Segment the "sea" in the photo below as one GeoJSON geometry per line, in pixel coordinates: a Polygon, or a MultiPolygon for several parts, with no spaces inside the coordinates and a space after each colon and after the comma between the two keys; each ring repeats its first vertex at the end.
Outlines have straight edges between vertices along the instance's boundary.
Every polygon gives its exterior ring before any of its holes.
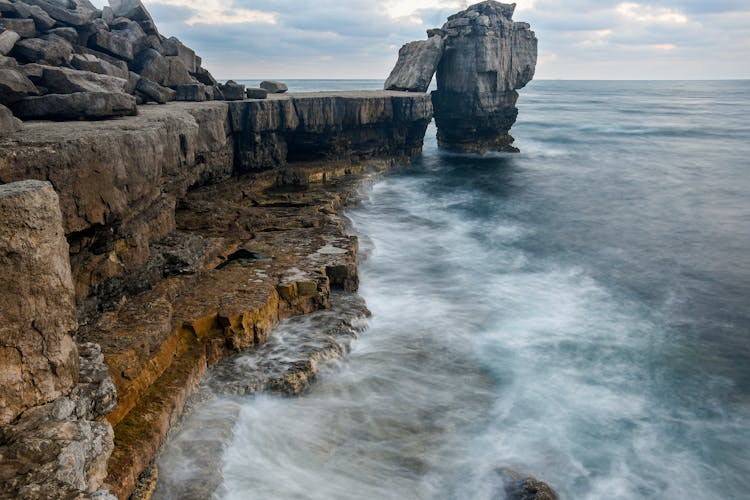
{"type": "MultiPolygon", "coordinates": [[[[211,419],[226,426],[217,455],[221,485],[213,496],[224,499],[503,499],[500,471],[507,468],[547,481],[563,499],[750,499],[750,81],[537,81],[520,90],[518,121],[511,131],[520,154],[456,154],[437,149],[434,124],[429,126],[422,158],[379,179],[363,193],[364,203],[346,212],[362,248],[360,291],[372,313],[344,360],[325,366],[313,387],[300,398],[266,395],[234,398],[225,415],[220,404],[210,403],[211,419]]],[[[380,89],[379,80],[289,80],[290,91],[380,89]]],[[[186,457],[160,462],[160,473],[192,480],[186,457]]],[[[210,433],[205,421],[186,420],[183,432],[210,433]]],[[[294,326],[284,322],[274,336],[294,326]]]]}

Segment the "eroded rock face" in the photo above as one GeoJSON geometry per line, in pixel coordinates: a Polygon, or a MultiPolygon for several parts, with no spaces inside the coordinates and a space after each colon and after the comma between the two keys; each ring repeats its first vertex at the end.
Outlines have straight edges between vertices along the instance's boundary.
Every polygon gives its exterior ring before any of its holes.
{"type": "Polygon", "coordinates": [[[537,56],[537,39],[527,23],[513,22],[512,15],[515,6],[486,0],[450,17],[442,29],[446,36],[445,51],[437,70],[437,91],[432,94],[440,147],[461,151],[517,151],[512,145],[513,139],[508,133],[517,116],[516,102],[518,95],[516,90],[522,88],[533,78],[537,56]]]}
{"type": "Polygon", "coordinates": [[[399,50],[398,60],[392,72],[386,81],[384,86],[385,90],[396,90],[418,92],[426,92],[436,71],[444,50],[444,37],[440,35],[435,35],[424,41],[416,41],[408,43],[399,50]]]}
{"type": "Polygon", "coordinates": [[[78,361],[77,350],[71,335],[77,329],[74,292],[68,253],[68,245],[64,235],[58,197],[50,183],[38,181],[23,181],[0,186],[0,290],[0,357],[3,361],[0,370],[0,424],[7,424],[28,408],[44,404],[69,393],[78,379],[78,361]]]}

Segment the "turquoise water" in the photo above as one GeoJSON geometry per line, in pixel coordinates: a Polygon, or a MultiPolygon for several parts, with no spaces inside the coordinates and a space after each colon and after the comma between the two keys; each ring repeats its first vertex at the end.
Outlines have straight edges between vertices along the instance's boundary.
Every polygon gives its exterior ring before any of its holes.
{"type": "MultiPolygon", "coordinates": [[[[239,400],[233,430],[222,457],[222,498],[401,499],[501,499],[497,467],[510,467],[545,479],[566,499],[684,499],[747,498],[750,487],[750,122],[750,82],[536,82],[521,91],[519,120],[513,131],[520,155],[455,155],[437,149],[432,125],[420,161],[375,183],[364,205],[348,212],[362,246],[361,291],[374,315],[344,363],[327,369],[309,394],[297,400],[270,396],[239,400]]],[[[380,87],[378,82],[294,81],[289,88],[298,91],[380,87]]]]}

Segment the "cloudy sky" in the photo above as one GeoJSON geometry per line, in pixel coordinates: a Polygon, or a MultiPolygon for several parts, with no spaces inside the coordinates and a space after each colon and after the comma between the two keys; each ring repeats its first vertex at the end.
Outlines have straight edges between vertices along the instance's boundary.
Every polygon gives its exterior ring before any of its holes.
{"type": "MultiPolygon", "coordinates": [[[[426,37],[425,29],[441,26],[447,16],[475,2],[447,0],[145,0],[162,34],[176,36],[203,56],[205,66],[219,79],[304,78],[385,78],[395,62],[398,49],[403,43],[426,37]]],[[[539,62],[536,78],[551,79],[705,79],[750,78],[750,0],[645,0],[641,2],[610,0],[519,0],[514,20],[530,22],[539,39],[539,62]]],[[[107,0],[93,0],[100,8],[107,0]]]]}

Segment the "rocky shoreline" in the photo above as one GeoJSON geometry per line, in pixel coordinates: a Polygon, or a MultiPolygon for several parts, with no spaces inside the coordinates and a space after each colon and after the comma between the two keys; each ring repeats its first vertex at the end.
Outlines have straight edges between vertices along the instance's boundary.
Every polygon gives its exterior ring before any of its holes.
{"type": "Polygon", "coordinates": [[[515,118],[515,90],[532,78],[537,42],[527,25],[511,22],[513,6],[484,1],[451,18],[442,30],[430,30],[430,40],[403,51],[385,91],[288,94],[282,82],[266,81],[257,89],[215,81],[194,51],[174,38],[162,37],[140,0],[112,0],[101,12],[85,0],[0,0],[0,268],[1,351],[6,361],[0,371],[0,498],[129,498],[160,449],[210,366],[219,365],[203,383],[206,388],[224,370],[236,370],[238,355],[255,367],[221,390],[241,394],[266,390],[298,395],[314,379],[319,362],[343,355],[366,308],[351,295],[357,288],[357,238],[348,232],[340,210],[356,202],[359,187],[373,176],[418,157],[435,105],[441,146],[462,150],[511,149],[508,131],[515,118]],[[297,337],[300,358],[288,363],[279,359],[277,340],[267,343],[273,329],[282,319],[331,308],[331,295],[347,292],[345,312],[321,328],[322,338],[297,337]],[[439,90],[431,96],[424,91],[437,70],[439,90]],[[464,53],[484,53],[480,61],[460,56],[464,53]],[[457,71],[464,79],[457,83],[449,76],[457,71]]]}

